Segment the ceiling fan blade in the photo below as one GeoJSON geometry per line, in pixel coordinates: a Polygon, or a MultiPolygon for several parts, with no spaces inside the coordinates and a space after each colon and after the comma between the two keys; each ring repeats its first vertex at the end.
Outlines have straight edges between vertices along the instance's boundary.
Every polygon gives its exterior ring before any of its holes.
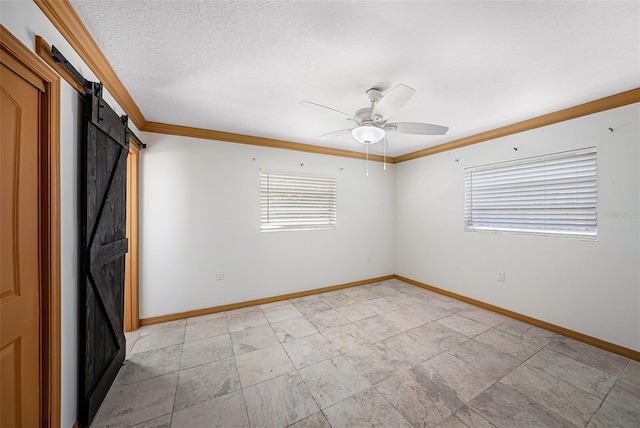
{"type": "Polygon", "coordinates": [[[347,128],[349,129],[344,129],[336,131],[335,131],[322,135],[316,138],[320,139],[323,139],[336,137],[350,133],[353,129],[354,128],[347,128]]]}
{"type": "Polygon", "coordinates": [[[393,88],[378,101],[377,101],[371,114],[371,117],[374,122],[380,122],[387,119],[392,116],[404,106],[412,96],[415,90],[403,84],[399,84],[393,88]]]}
{"type": "Polygon", "coordinates": [[[400,122],[398,123],[389,123],[384,126],[384,130],[391,132],[396,132],[408,134],[429,135],[445,135],[449,128],[444,126],[437,125],[425,123],[405,122],[400,122]]]}
{"type": "Polygon", "coordinates": [[[358,123],[357,119],[350,115],[332,108],[328,107],[315,103],[307,101],[302,101],[300,104],[314,109],[319,111],[332,113],[333,114],[337,114],[348,120],[351,120],[358,123]]]}

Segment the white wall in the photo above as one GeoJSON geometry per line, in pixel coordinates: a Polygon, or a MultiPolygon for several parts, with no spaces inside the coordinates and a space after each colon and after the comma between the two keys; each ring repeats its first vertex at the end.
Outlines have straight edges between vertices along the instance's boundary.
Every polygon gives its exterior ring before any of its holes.
{"type": "MultiPolygon", "coordinates": [[[[81,110],[77,92],[61,78],[60,99],[60,162],[61,208],[61,400],[61,427],[71,427],[77,419],[77,374],[78,368],[77,347],[78,251],[78,156],[79,132],[81,110]]],[[[93,81],[98,80],[36,5],[33,1],[0,1],[0,22],[16,37],[31,50],[35,52],[35,36],[40,35],[50,44],[55,45],[86,78],[93,81]]],[[[124,114],[122,110],[106,90],[103,96],[118,114],[124,114]]],[[[137,133],[135,126],[130,122],[130,127],[137,133]]]]}
{"type": "Polygon", "coordinates": [[[365,162],[360,160],[191,138],[145,133],[143,139],[148,145],[141,162],[140,299],[140,317],[144,318],[227,304],[350,282],[394,273],[394,172],[391,164],[385,172],[381,163],[371,161],[369,177],[365,176],[365,162]],[[335,176],[338,180],[337,230],[261,233],[259,229],[260,213],[259,173],[261,168],[266,171],[288,172],[335,176]],[[215,281],[216,270],[224,271],[224,281],[215,281]]]}
{"type": "Polygon", "coordinates": [[[403,163],[396,166],[396,273],[403,276],[636,350],[640,349],[640,104],[634,104],[471,146],[403,163]],[[598,147],[598,241],[594,242],[542,237],[464,231],[464,168],[584,147],[598,147]],[[506,283],[497,282],[497,270],[506,272],[506,283]]]}

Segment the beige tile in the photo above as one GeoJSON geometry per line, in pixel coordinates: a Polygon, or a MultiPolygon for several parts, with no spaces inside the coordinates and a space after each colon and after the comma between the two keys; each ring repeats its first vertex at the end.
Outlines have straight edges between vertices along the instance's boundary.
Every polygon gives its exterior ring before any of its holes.
{"type": "Polygon", "coordinates": [[[392,377],[375,387],[408,422],[417,427],[427,427],[436,425],[462,406],[463,402],[458,399],[455,393],[446,387],[442,387],[434,383],[430,378],[419,371],[412,369],[401,373],[392,377]]]}
{"type": "Polygon", "coordinates": [[[262,312],[259,306],[257,305],[251,305],[253,306],[248,306],[228,311],[225,312],[225,317],[227,318],[234,317],[237,315],[251,313],[260,313],[262,312]]]}
{"type": "Polygon", "coordinates": [[[243,427],[250,427],[247,415],[243,395],[241,391],[236,391],[225,395],[184,408],[173,413],[172,423],[172,427],[180,428],[185,427],[218,427],[222,428],[243,427]]]}
{"type": "Polygon", "coordinates": [[[469,404],[473,409],[496,426],[502,428],[524,427],[575,428],[575,426],[567,420],[555,414],[543,406],[532,401],[516,391],[498,382],[474,399],[469,404]]]}
{"type": "Polygon", "coordinates": [[[299,317],[271,324],[279,341],[283,342],[304,337],[318,333],[315,327],[304,317],[299,317]]]}
{"type": "Polygon", "coordinates": [[[171,425],[172,415],[168,414],[136,425],[131,426],[131,428],[170,428],[171,425]]]}
{"type": "Polygon", "coordinates": [[[234,356],[230,335],[225,334],[219,336],[211,337],[196,341],[185,343],[182,348],[182,356],[180,364],[180,369],[182,370],[204,364],[234,356]]]}
{"type": "Polygon", "coordinates": [[[315,297],[313,299],[303,300],[294,303],[294,306],[304,315],[310,315],[315,313],[322,312],[333,308],[319,298],[315,297]]]}
{"type": "Polygon", "coordinates": [[[463,334],[468,337],[472,337],[482,333],[490,329],[491,327],[485,324],[483,324],[457,314],[454,314],[437,320],[439,324],[463,334]]]}
{"type": "Polygon", "coordinates": [[[332,426],[421,426],[454,427],[585,426],[592,427],[635,426],[640,417],[640,363],[556,334],[394,279],[378,283],[149,326],[126,334],[128,358],[97,417],[95,426],[135,426],[139,428],[194,426],[246,426],[263,427],[330,428],[328,417],[332,426]],[[240,355],[234,357],[233,344],[240,355]]]}
{"type": "MultiPolygon", "coordinates": [[[[446,317],[457,312],[456,310],[448,309],[439,306],[431,303],[430,301],[425,304],[419,305],[413,305],[408,308],[415,312],[423,314],[423,317],[429,322],[437,320],[441,318],[446,317]]],[[[438,301],[437,299],[433,299],[434,303],[438,301]]]]}
{"type": "Polygon", "coordinates": [[[274,307],[263,309],[263,314],[271,324],[282,321],[294,318],[301,317],[302,315],[296,308],[295,306],[287,302],[286,304],[274,307]]]}
{"type": "Polygon", "coordinates": [[[332,309],[312,314],[306,317],[315,328],[319,331],[327,330],[327,329],[344,325],[349,323],[349,320],[333,309],[332,309]]]}
{"type": "Polygon", "coordinates": [[[332,428],[326,419],[323,412],[319,411],[310,416],[295,423],[289,426],[288,428],[332,428]]]}
{"type": "Polygon", "coordinates": [[[496,350],[514,357],[521,361],[526,360],[540,349],[540,346],[535,343],[522,339],[500,330],[496,329],[491,329],[475,337],[476,340],[489,346],[496,350]]]}
{"type": "Polygon", "coordinates": [[[306,337],[289,341],[283,343],[284,349],[297,369],[308,366],[333,357],[340,353],[337,349],[320,334],[315,334],[306,337]]]}
{"type": "Polygon", "coordinates": [[[623,380],[618,380],[613,387],[603,403],[591,420],[589,427],[633,427],[637,426],[640,419],[640,383],[623,380]]]}
{"type": "Polygon", "coordinates": [[[229,333],[225,317],[220,317],[186,325],[185,342],[189,342],[204,339],[204,338],[218,336],[229,333]]]}
{"type": "Polygon", "coordinates": [[[428,321],[415,312],[409,309],[405,308],[385,313],[381,316],[389,320],[399,328],[403,331],[409,330],[415,328],[428,322],[428,321]]]}
{"type": "Polygon", "coordinates": [[[259,308],[251,307],[253,308],[248,308],[243,312],[235,313],[227,313],[226,320],[227,320],[228,328],[230,333],[236,332],[250,328],[262,326],[269,323],[259,308]]]}
{"type": "Polygon", "coordinates": [[[272,302],[265,304],[259,305],[259,308],[263,310],[266,309],[274,308],[280,306],[286,306],[292,304],[294,299],[290,299],[292,300],[281,300],[272,302]]]}
{"type": "Polygon", "coordinates": [[[637,386],[640,386],[640,361],[630,360],[627,366],[619,378],[620,381],[625,381],[637,386]]]}
{"type": "Polygon", "coordinates": [[[358,303],[349,306],[336,308],[336,312],[337,311],[351,322],[355,322],[359,321],[363,319],[369,318],[377,315],[377,313],[370,308],[362,304],[358,303]]]}
{"type": "Polygon", "coordinates": [[[614,384],[616,377],[596,368],[578,361],[574,359],[545,348],[529,359],[525,364],[538,369],[546,373],[556,377],[585,391],[600,398],[604,398],[614,384]]]}
{"type": "Polygon", "coordinates": [[[126,385],[116,385],[112,386],[100,408],[93,422],[91,427],[116,427],[129,426],[148,421],[171,412],[178,378],[178,372],[169,374],[126,385]]]}
{"type": "Polygon", "coordinates": [[[456,312],[455,310],[447,309],[431,303],[432,301],[437,302],[439,300],[434,298],[430,301],[426,303],[411,305],[406,308],[412,311],[419,315],[427,322],[431,322],[448,316],[456,312]]]}
{"type": "Polygon", "coordinates": [[[508,333],[535,344],[540,348],[541,348],[553,341],[558,335],[554,333],[508,317],[506,320],[494,327],[497,329],[508,333]]]}
{"type": "Polygon", "coordinates": [[[174,410],[178,410],[225,395],[240,389],[240,383],[235,363],[234,358],[227,358],[222,360],[217,361],[180,371],[174,406],[174,410]]]}
{"type": "Polygon", "coordinates": [[[186,319],[180,319],[182,320],[177,320],[160,323],[150,325],[142,326],[139,330],[141,334],[146,335],[151,332],[162,330],[166,330],[175,329],[186,325],[186,319]]]}
{"type": "Polygon", "coordinates": [[[547,374],[527,365],[523,365],[518,367],[500,381],[535,402],[542,405],[556,414],[570,421],[579,426],[585,426],[593,414],[598,408],[601,402],[598,398],[555,377],[547,374]]]}
{"type": "Polygon", "coordinates": [[[217,313],[213,313],[199,316],[193,317],[187,319],[187,325],[201,322],[219,318],[224,318],[226,313],[222,312],[215,312],[217,313]]]}
{"type": "Polygon", "coordinates": [[[492,424],[474,410],[465,405],[450,416],[437,425],[436,428],[495,428],[495,425],[492,424]]]}
{"type": "Polygon", "coordinates": [[[307,387],[298,373],[294,371],[243,389],[249,419],[252,427],[283,427],[303,419],[319,411],[318,407],[307,387]]]}
{"type": "Polygon", "coordinates": [[[495,383],[495,377],[488,375],[450,354],[445,352],[426,361],[415,367],[416,372],[427,376],[430,380],[441,388],[447,388],[453,392],[461,401],[466,403],[495,383]]]}
{"type": "Polygon", "coordinates": [[[432,310],[438,310],[442,313],[446,313],[448,315],[472,308],[472,306],[460,301],[443,296],[439,296],[429,300],[428,305],[432,310]]]}
{"type": "Polygon", "coordinates": [[[361,345],[372,341],[372,338],[354,324],[346,324],[346,325],[329,329],[322,332],[322,334],[339,352],[344,353],[354,349],[361,345]]]}
{"type": "Polygon", "coordinates": [[[402,332],[403,330],[397,326],[390,320],[381,315],[374,317],[365,319],[355,323],[355,325],[370,336],[376,341],[384,339],[402,332]]]}
{"type": "Polygon", "coordinates": [[[358,392],[370,387],[370,383],[363,377],[341,356],[338,356],[298,370],[299,372],[319,406],[324,409],[358,392]]]}
{"type": "Polygon", "coordinates": [[[411,426],[391,405],[379,392],[374,389],[368,389],[352,396],[324,410],[327,418],[333,428],[367,427],[365,426],[377,427],[411,428],[411,426]]]}
{"type": "Polygon", "coordinates": [[[410,306],[419,305],[423,305],[424,301],[412,295],[401,292],[394,295],[386,296],[385,295],[385,299],[391,303],[395,304],[401,308],[406,308],[410,306]]]}
{"type": "Polygon", "coordinates": [[[445,351],[455,346],[468,340],[469,338],[464,335],[435,322],[432,322],[410,330],[410,332],[420,338],[424,341],[437,347],[437,349],[441,352],[445,351]]]}
{"type": "Polygon", "coordinates": [[[471,339],[449,350],[449,353],[461,360],[483,372],[497,379],[505,375],[519,365],[521,362],[517,359],[511,356],[500,352],[474,339],[471,339]]]}
{"type": "Polygon", "coordinates": [[[251,328],[231,333],[231,338],[233,345],[233,350],[235,355],[239,355],[278,344],[279,342],[271,326],[266,325],[258,327],[251,328]]]}
{"type": "Polygon", "coordinates": [[[131,353],[131,352],[136,342],[140,335],[141,330],[139,329],[134,331],[129,332],[125,332],[126,348],[126,355],[132,354],[131,353]]]}
{"type": "Polygon", "coordinates": [[[387,312],[391,312],[391,311],[400,309],[399,305],[396,305],[381,297],[378,298],[367,300],[361,303],[367,306],[378,314],[383,314],[387,312]]]}
{"type": "Polygon", "coordinates": [[[373,293],[369,290],[362,287],[355,287],[344,290],[343,293],[348,296],[355,300],[356,302],[360,302],[371,299],[378,298],[379,296],[373,293]]]}
{"type": "Polygon", "coordinates": [[[554,351],[583,363],[599,369],[614,376],[619,376],[628,364],[629,359],[595,347],[563,336],[559,336],[547,346],[547,349],[554,351]]]}
{"type": "Polygon", "coordinates": [[[344,358],[366,379],[373,385],[378,384],[393,375],[401,371],[411,368],[411,366],[404,361],[393,351],[381,343],[370,343],[361,346],[350,352],[344,354],[344,358]]]}
{"type": "Polygon", "coordinates": [[[128,384],[178,371],[180,364],[182,349],[182,345],[175,345],[138,353],[130,355],[125,361],[118,374],[115,380],[115,384],[128,384]]]}
{"type": "Polygon", "coordinates": [[[295,370],[294,366],[284,350],[280,344],[274,346],[243,354],[235,357],[241,384],[243,388],[247,387],[295,370]]]}
{"type": "Polygon", "coordinates": [[[186,323],[181,323],[183,324],[176,327],[161,329],[150,329],[146,328],[142,330],[131,351],[131,354],[157,349],[173,345],[181,344],[184,342],[185,334],[185,327],[186,323]]]}
{"type": "Polygon", "coordinates": [[[440,353],[440,351],[436,345],[427,342],[415,335],[409,332],[405,332],[385,339],[381,342],[391,349],[397,354],[406,362],[412,366],[420,363],[440,353]]]}
{"type": "Polygon", "coordinates": [[[478,322],[494,327],[509,319],[502,315],[474,306],[472,306],[458,313],[463,316],[478,322]]]}
{"type": "Polygon", "coordinates": [[[388,286],[387,284],[379,284],[381,285],[376,285],[369,288],[369,291],[381,297],[383,297],[397,294],[398,290],[388,286]]]}
{"type": "Polygon", "coordinates": [[[357,303],[357,301],[345,294],[340,292],[341,293],[326,294],[320,296],[320,299],[330,306],[335,309],[343,307],[352,305],[357,303]]]}

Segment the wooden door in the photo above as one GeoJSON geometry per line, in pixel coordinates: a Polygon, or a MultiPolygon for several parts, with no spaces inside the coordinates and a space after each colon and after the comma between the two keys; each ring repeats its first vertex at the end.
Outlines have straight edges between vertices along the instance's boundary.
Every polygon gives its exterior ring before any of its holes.
{"type": "Polygon", "coordinates": [[[41,120],[41,95],[45,90],[42,80],[12,58],[3,56],[0,74],[1,91],[0,100],[1,119],[0,184],[1,188],[0,235],[0,316],[1,320],[0,357],[1,396],[0,427],[39,426],[41,418],[40,400],[40,324],[41,280],[39,223],[40,209],[40,171],[39,156],[41,120]]]}
{"type": "Polygon", "coordinates": [[[128,249],[126,234],[126,172],[129,147],[126,116],[120,117],[102,100],[102,86],[95,83],[92,92],[85,97],[85,141],[83,145],[81,181],[81,238],[83,247],[81,265],[80,350],[80,373],[79,394],[80,426],[87,426],[96,414],[125,358],[125,339],[123,329],[123,318],[125,267],[125,255],[128,249]]]}

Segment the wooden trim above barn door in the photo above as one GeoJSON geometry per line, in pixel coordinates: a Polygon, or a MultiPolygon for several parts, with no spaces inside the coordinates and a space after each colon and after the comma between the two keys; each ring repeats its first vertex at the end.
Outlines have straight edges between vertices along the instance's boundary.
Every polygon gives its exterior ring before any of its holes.
{"type": "Polygon", "coordinates": [[[60,89],[59,76],[54,72],[7,30],[4,26],[0,25],[0,49],[4,55],[8,55],[41,79],[45,86],[43,98],[43,116],[41,148],[42,152],[41,164],[42,170],[41,220],[42,282],[43,286],[42,295],[41,330],[42,338],[42,373],[41,398],[43,426],[60,427],[61,379],[61,332],[60,321],[61,317],[60,242],[60,89]]]}
{"type": "Polygon", "coordinates": [[[110,93],[138,128],[142,129],[146,121],[141,111],[119,78],[68,0],[33,0],[93,72],[103,83],[110,93]]]}
{"type": "Polygon", "coordinates": [[[78,92],[82,94],[86,93],[86,88],[83,87],[64,66],[54,60],[52,53],[51,46],[40,36],[36,35],[36,53],[51,67],[70,85],[78,92]]]}

